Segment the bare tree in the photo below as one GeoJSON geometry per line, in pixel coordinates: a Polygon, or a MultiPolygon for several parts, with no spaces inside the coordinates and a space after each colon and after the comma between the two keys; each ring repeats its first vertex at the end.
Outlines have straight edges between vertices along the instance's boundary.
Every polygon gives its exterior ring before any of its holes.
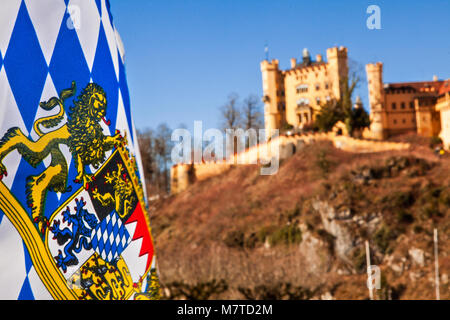
{"type": "Polygon", "coordinates": [[[250,95],[243,101],[242,110],[242,127],[245,129],[249,129],[251,128],[257,130],[263,127],[263,120],[260,103],[258,97],[254,95],[250,95]]]}
{"type": "Polygon", "coordinates": [[[159,164],[159,179],[162,183],[162,192],[170,192],[170,172],[169,168],[171,151],[173,142],[171,140],[171,130],[166,123],[162,123],[156,128],[155,151],[158,156],[159,164]]]}
{"type": "MultiPolygon", "coordinates": [[[[263,127],[263,114],[261,111],[261,106],[260,101],[257,96],[253,95],[249,95],[243,102],[241,111],[242,115],[242,127],[246,130],[253,129],[257,131],[263,127]]],[[[248,148],[259,142],[252,140],[251,142],[250,136],[246,136],[245,141],[245,147],[248,148]]]]}
{"type": "Polygon", "coordinates": [[[165,124],[161,124],[157,127],[156,131],[152,129],[138,130],[138,139],[145,179],[145,181],[149,195],[155,195],[163,193],[168,193],[170,188],[170,155],[172,146],[171,135],[171,129],[165,124]]]}
{"type": "Polygon", "coordinates": [[[220,112],[221,120],[220,118],[222,130],[224,131],[227,129],[237,129],[242,121],[241,112],[239,106],[238,99],[239,101],[239,96],[235,93],[231,93],[228,97],[228,99],[225,105],[221,107],[220,112]]]}
{"type": "Polygon", "coordinates": [[[143,170],[144,170],[143,174],[145,178],[145,183],[147,187],[147,191],[151,194],[155,193],[155,180],[154,178],[156,173],[159,169],[157,163],[157,156],[155,152],[155,146],[154,131],[148,128],[144,130],[138,130],[137,134],[139,146],[142,162],[143,170]]]}

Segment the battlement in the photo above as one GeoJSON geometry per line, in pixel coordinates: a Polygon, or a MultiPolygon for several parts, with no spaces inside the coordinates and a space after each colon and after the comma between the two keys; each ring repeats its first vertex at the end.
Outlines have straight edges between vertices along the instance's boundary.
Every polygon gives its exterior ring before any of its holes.
{"type": "Polygon", "coordinates": [[[366,70],[369,71],[373,71],[382,69],[383,65],[383,63],[381,62],[378,62],[374,63],[370,63],[366,65],[366,70]]]}
{"type": "Polygon", "coordinates": [[[342,46],[338,47],[336,47],[328,48],[326,52],[327,52],[327,56],[328,60],[335,58],[347,58],[348,53],[348,49],[346,47],[342,46]]]}
{"type": "Polygon", "coordinates": [[[261,63],[261,69],[262,71],[267,70],[271,70],[271,71],[280,69],[279,68],[279,60],[275,59],[270,60],[272,61],[264,60],[261,63]]]}

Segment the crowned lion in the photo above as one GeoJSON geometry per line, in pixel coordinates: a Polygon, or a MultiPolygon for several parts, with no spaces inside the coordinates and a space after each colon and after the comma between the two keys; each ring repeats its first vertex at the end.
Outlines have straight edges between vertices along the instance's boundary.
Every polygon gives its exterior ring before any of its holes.
{"type": "Polygon", "coordinates": [[[117,130],[114,136],[104,135],[99,121],[104,121],[107,126],[111,123],[105,120],[107,104],[106,94],[100,85],[93,83],[89,83],[74,101],[74,106],[69,108],[67,120],[63,125],[46,133],[41,132],[41,126],[47,129],[55,128],[63,122],[65,113],[65,100],[75,94],[76,88],[75,82],[72,82],[71,88],[62,90],[58,97],[53,97],[46,102],[41,102],[39,106],[48,112],[59,105],[59,112],[54,115],[35,120],[33,127],[39,138],[35,142],[29,138],[17,127],[10,128],[0,141],[0,180],[7,175],[7,170],[2,163],[3,158],[14,150],[18,151],[31,166],[35,167],[50,155],[51,161],[44,171],[36,175],[27,176],[26,189],[28,206],[31,208],[33,221],[38,224],[38,230],[43,234],[48,226],[48,222],[44,215],[44,207],[46,196],[48,191],[65,193],[72,190],[67,186],[68,174],[68,165],[59,147],[60,143],[68,146],[74,160],[77,171],[77,175],[74,182],[82,184],[88,190],[93,175],[85,173],[85,167],[91,165],[97,169],[105,160],[105,153],[121,142],[123,138],[117,130]]]}

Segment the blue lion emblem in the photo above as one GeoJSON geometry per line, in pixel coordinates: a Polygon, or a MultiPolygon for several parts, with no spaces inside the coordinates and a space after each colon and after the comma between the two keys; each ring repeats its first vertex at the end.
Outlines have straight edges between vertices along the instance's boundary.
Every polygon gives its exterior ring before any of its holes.
{"type": "Polygon", "coordinates": [[[64,253],[60,250],[58,250],[58,254],[55,258],[57,266],[61,268],[65,274],[67,267],[78,264],[78,259],[75,255],[75,253],[80,253],[82,249],[89,250],[93,247],[90,241],[92,230],[97,226],[98,221],[95,215],[88,212],[84,207],[86,204],[82,197],[79,201],[76,197],[76,200],[75,214],[71,214],[69,206],[62,214],[63,216],[63,222],[68,221],[68,224],[71,229],[67,227],[61,230],[59,220],[55,220],[50,230],[54,235],[53,239],[56,239],[58,244],[61,246],[65,244],[64,249],[64,253]]]}

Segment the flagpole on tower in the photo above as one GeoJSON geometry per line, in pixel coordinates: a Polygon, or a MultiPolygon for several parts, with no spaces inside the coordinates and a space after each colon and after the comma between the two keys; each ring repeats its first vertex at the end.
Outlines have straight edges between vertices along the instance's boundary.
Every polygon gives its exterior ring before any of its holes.
{"type": "Polygon", "coordinates": [[[269,48],[267,42],[266,42],[264,50],[265,52],[265,58],[268,62],[269,60],[269,48]]]}

